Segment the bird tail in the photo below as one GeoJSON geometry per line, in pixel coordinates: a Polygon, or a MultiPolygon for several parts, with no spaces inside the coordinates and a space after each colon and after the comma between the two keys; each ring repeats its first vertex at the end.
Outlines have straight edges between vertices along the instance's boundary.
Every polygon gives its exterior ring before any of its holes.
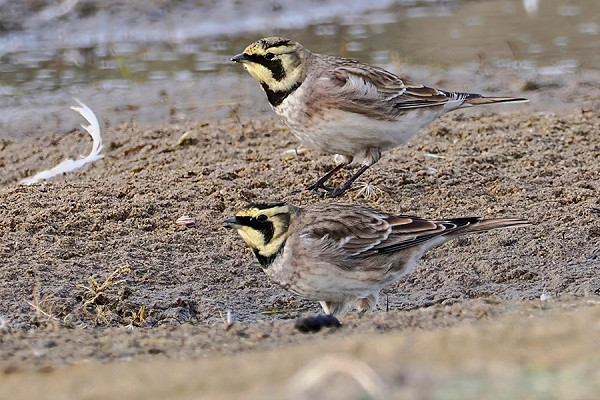
{"type": "Polygon", "coordinates": [[[525,98],[503,97],[488,97],[477,94],[465,93],[466,97],[462,107],[468,107],[470,106],[481,105],[499,103],[517,103],[528,102],[529,100],[525,98]]]}
{"type": "Polygon", "coordinates": [[[496,219],[483,219],[479,220],[475,223],[467,226],[463,229],[459,229],[456,233],[460,235],[460,234],[480,232],[491,230],[518,226],[530,225],[529,221],[525,219],[515,218],[498,218],[496,219]]]}

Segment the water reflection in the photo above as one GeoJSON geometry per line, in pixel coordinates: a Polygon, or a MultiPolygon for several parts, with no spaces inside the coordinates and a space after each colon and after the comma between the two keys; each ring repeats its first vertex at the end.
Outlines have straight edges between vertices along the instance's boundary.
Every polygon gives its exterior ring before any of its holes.
{"type": "MultiPolygon", "coordinates": [[[[559,0],[531,1],[498,0],[483,2],[433,1],[424,2],[396,3],[383,8],[341,13],[316,12],[314,16],[301,14],[296,18],[281,8],[279,19],[294,25],[303,25],[298,29],[281,29],[276,22],[270,23],[275,29],[261,29],[260,16],[245,17],[244,28],[256,32],[221,37],[228,31],[239,31],[238,21],[224,19],[215,33],[220,36],[204,37],[205,28],[194,26],[203,18],[191,9],[175,30],[164,16],[143,33],[141,26],[113,27],[97,14],[81,27],[74,28],[74,35],[68,34],[67,27],[50,29],[46,24],[31,30],[4,33],[0,47],[0,84],[27,92],[33,90],[48,90],[63,86],[122,80],[137,82],[166,79],[193,80],[198,73],[222,71],[229,55],[236,53],[248,42],[273,30],[307,44],[316,51],[345,55],[380,64],[388,63],[394,55],[400,55],[405,62],[449,65],[488,62],[500,67],[533,68],[543,73],[563,73],[578,68],[600,68],[600,2],[593,0],[572,2],[559,0]],[[66,40],[57,40],[59,32],[66,40]],[[248,19],[257,23],[253,26],[249,25],[248,19]]],[[[350,2],[349,10],[360,10],[354,2],[350,2]]],[[[74,2],[65,2],[65,7],[74,7],[74,2]]],[[[335,7],[325,2],[324,9],[335,7]]],[[[374,5],[385,6],[388,2],[379,2],[374,5]]],[[[229,3],[224,9],[236,7],[229,3]]]]}
{"type": "Polygon", "coordinates": [[[2,114],[8,109],[12,112],[38,94],[64,90],[66,99],[87,87],[106,91],[164,82],[173,90],[178,85],[201,81],[205,77],[227,74],[243,74],[242,70],[230,65],[228,58],[259,37],[274,34],[290,37],[305,44],[313,51],[352,57],[387,67],[415,65],[472,70],[488,67],[509,68],[520,73],[550,76],[577,72],[583,69],[600,69],[600,2],[596,0],[491,0],[487,1],[425,0],[328,1],[324,0],[257,2],[247,0],[208,2],[120,2],[98,3],[66,0],[59,4],[71,9],[49,10],[43,9],[23,20],[20,26],[8,24],[4,9],[19,2],[0,2],[0,43],[0,125],[11,117],[2,114]],[[61,18],[49,19],[50,11],[61,14],[61,18]]]}

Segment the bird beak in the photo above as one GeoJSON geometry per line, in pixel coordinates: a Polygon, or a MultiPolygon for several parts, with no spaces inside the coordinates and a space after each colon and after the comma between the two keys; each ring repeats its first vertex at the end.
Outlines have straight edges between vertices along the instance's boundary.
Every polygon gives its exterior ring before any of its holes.
{"type": "Polygon", "coordinates": [[[242,63],[248,62],[250,61],[245,53],[241,53],[231,58],[231,61],[242,63]]]}
{"type": "Polygon", "coordinates": [[[223,226],[226,228],[231,229],[237,229],[241,227],[241,224],[238,223],[237,217],[230,217],[223,222],[223,226]]]}

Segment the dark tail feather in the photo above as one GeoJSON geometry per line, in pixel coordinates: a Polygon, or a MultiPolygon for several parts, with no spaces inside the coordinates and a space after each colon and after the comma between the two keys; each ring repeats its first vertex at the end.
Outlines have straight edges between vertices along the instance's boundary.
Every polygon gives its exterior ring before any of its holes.
{"type": "Polygon", "coordinates": [[[499,103],[515,103],[528,102],[529,100],[525,98],[501,97],[488,97],[476,94],[465,93],[466,97],[465,101],[462,106],[463,107],[499,103]]]}
{"type": "Polygon", "coordinates": [[[488,230],[504,228],[519,226],[530,225],[529,221],[524,219],[516,218],[498,218],[496,219],[484,219],[477,221],[477,222],[462,229],[458,229],[456,232],[458,235],[466,233],[482,232],[488,230]]]}

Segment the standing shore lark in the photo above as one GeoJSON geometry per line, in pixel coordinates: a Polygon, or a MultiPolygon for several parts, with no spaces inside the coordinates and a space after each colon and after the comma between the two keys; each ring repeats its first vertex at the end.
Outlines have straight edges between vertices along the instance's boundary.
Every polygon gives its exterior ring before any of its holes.
{"type": "Polygon", "coordinates": [[[272,107],[295,136],[304,146],[334,155],[337,165],[307,189],[316,191],[322,188],[331,198],[343,194],[361,174],[381,158],[381,153],[405,143],[422,128],[441,115],[459,108],[483,104],[517,102],[528,101],[523,98],[501,97],[486,97],[479,94],[444,91],[407,81],[381,68],[350,59],[312,53],[300,44],[281,37],[269,37],[258,40],[246,47],[242,53],[233,57],[232,61],[242,63],[244,67],[262,86],[272,107]],[[325,182],[335,173],[348,164],[360,165],[360,169],[338,188],[325,187],[325,182]]]}
{"type": "Polygon", "coordinates": [[[301,208],[285,203],[273,204],[253,204],[233,217],[224,221],[224,227],[236,229],[255,254],[262,268],[271,280],[286,289],[306,299],[318,301],[326,314],[340,315],[354,304],[360,312],[375,308],[378,301],[379,291],[413,270],[417,262],[426,251],[460,235],[494,229],[529,224],[525,219],[483,219],[476,217],[441,220],[430,220],[402,215],[393,215],[357,205],[338,203],[313,205],[305,208],[301,208]]]}

